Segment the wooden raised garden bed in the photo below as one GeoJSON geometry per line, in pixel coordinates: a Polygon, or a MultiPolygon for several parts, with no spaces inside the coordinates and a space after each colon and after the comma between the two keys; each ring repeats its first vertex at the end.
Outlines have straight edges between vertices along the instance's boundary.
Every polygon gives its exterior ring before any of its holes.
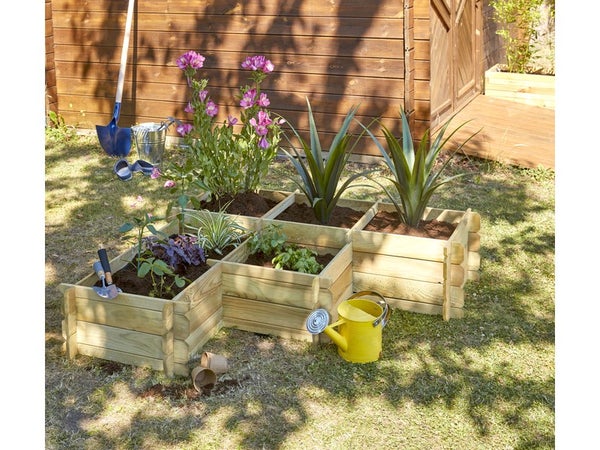
{"type": "MultiPolygon", "coordinates": [[[[427,208],[423,220],[437,220],[456,224],[456,228],[449,240],[444,240],[362,230],[357,227],[352,229],[350,237],[353,247],[353,291],[374,290],[385,296],[391,307],[427,314],[442,314],[444,320],[463,317],[464,313],[463,309],[465,297],[464,288],[466,280],[478,280],[480,266],[479,245],[480,215],[469,210],[465,211],[444,210],[427,208]]],[[[377,203],[369,213],[373,217],[378,210],[393,211],[393,205],[385,203],[377,203]]]]}
{"type": "Polygon", "coordinates": [[[332,315],[337,316],[337,305],[352,294],[352,245],[347,240],[348,230],[332,227],[323,228],[305,224],[263,219],[260,226],[264,227],[271,223],[281,225],[289,243],[295,243],[315,250],[320,254],[330,253],[336,255],[319,274],[315,275],[246,264],[249,253],[248,241],[222,260],[223,326],[264,334],[308,341],[313,341],[313,335],[306,330],[305,323],[307,317],[315,308],[326,308],[332,315]]]}
{"type": "MultiPolygon", "coordinates": [[[[80,354],[137,366],[144,366],[163,371],[168,376],[189,374],[188,362],[222,326],[223,310],[221,300],[221,266],[215,263],[207,272],[187,286],[183,291],[171,300],[125,293],[121,293],[113,299],[99,297],[92,287],[98,281],[95,272],[74,284],[62,284],[58,287],[64,294],[62,329],[66,353],[70,359],[80,354]]],[[[112,271],[116,272],[131,261],[137,250],[132,249],[110,261],[112,271]]],[[[164,231],[177,228],[171,224],[164,231]]]]}
{"type": "MultiPolygon", "coordinates": [[[[456,228],[449,241],[362,230],[379,210],[393,211],[392,205],[380,202],[373,204],[366,202],[359,205],[366,213],[352,229],[284,221],[275,219],[239,217],[239,223],[254,231],[271,224],[281,225],[288,242],[314,249],[319,253],[336,255],[319,274],[314,275],[253,265],[245,262],[249,254],[249,242],[245,242],[221,260],[210,260],[211,269],[188,286],[172,300],[122,293],[113,299],[102,298],[91,288],[97,281],[97,274],[91,274],[74,284],[62,284],[58,286],[64,295],[64,317],[62,326],[66,354],[70,359],[80,354],[162,371],[168,376],[178,375],[189,376],[189,362],[209,339],[224,326],[268,335],[312,341],[316,338],[305,329],[305,320],[314,309],[325,308],[336,321],[338,305],[357,291],[375,290],[386,298],[390,306],[420,313],[441,314],[445,320],[463,315],[465,281],[478,279],[480,261],[479,254],[479,238],[480,216],[470,210],[462,211],[427,209],[424,220],[435,219],[456,224],[456,228]]],[[[111,260],[111,269],[116,273],[133,259],[135,248],[111,260]]],[[[290,193],[278,207],[298,200],[298,193],[290,193]]],[[[174,221],[162,231],[173,233],[177,226],[174,221]]],[[[328,340],[322,334],[318,339],[328,340]]]]}

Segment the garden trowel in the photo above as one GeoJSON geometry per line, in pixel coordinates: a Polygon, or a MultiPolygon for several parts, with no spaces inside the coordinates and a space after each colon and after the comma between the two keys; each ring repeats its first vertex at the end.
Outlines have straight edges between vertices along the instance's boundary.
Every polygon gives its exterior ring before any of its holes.
{"type": "MultiPolygon", "coordinates": [[[[104,273],[104,279],[101,278],[103,284],[102,288],[99,288],[106,298],[112,299],[116,297],[116,296],[123,291],[120,289],[113,283],[111,270],[110,265],[106,251],[103,247],[98,250],[98,255],[100,259],[100,264],[102,269],[104,273]]],[[[97,275],[99,270],[96,270],[96,265],[94,265],[97,275]]],[[[96,291],[99,295],[104,296],[100,292],[96,291]]]]}
{"type": "Polygon", "coordinates": [[[93,290],[101,297],[106,298],[109,296],[107,291],[105,274],[104,270],[100,261],[96,261],[93,265],[93,268],[102,284],[102,286],[93,286],[93,290]]]}

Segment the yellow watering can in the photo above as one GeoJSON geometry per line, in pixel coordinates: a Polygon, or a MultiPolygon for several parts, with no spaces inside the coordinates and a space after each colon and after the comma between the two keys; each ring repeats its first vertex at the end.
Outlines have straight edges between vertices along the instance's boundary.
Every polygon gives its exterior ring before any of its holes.
{"type": "Polygon", "coordinates": [[[376,292],[372,291],[359,291],[338,306],[338,312],[339,320],[329,326],[329,314],[326,309],[321,308],[311,312],[306,321],[306,328],[311,334],[315,335],[324,331],[333,341],[337,345],[339,355],[348,362],[366,363],[378,360],[382,350],[382,330],[389,318],[391,311],[384,297],[376,292]],[[374,296],[379,297],[378,302],[363,297],[374,296]],[[333,328],[338,327],[338,332],[333,328]]]}

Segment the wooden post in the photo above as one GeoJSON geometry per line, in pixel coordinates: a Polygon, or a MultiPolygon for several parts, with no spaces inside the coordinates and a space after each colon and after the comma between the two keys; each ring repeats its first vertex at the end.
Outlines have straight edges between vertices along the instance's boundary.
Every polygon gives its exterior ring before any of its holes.
{"type": "Polygon", "coordinates": [[[451,314],[450,310],[451,308],[450,290],[451,264],[451,259],[449,253],[449,247],[445,246],[443,250],[444,259],[443,278],[443,293],[442,316],[444,321],[450,320],[451,314]]]}
{"type": "Polygon", "coordinates": [[[163,368],[164,372],[167,377],[174,377],[174,335],[173,331],[174,317],[174,305],[172,302],[164,305],[162,313],[163,321],[162,351],[163,353],[163,368]]]}
{"type": "MultiPolygon", "coordinates": [[[[313,310],[324,306],[319,304],[319,297],[320,287],[319,278],[316,276],[312,283],[312,298],[313,310]]],[[[322,343],[322,333],[312,335],[312,348],[316,348],[321,341],[322,343]]]]}
{"type": "Polygon", "coordinates": [[[75,292],[75,288],[70,288],[65,291],[63,304],[64,314],[64,318],[62,322],[62,327],[63,337],[65,340],[65,351],[68,358],[71,359],[75,357],[78,353],[77,342],[77,312],[75,292]]]}

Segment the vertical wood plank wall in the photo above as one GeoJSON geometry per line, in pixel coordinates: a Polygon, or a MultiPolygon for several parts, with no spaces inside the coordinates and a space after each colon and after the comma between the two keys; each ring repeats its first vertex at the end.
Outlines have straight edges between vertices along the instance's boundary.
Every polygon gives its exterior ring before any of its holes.
{"type": "MultiPolygon", "coordinates": [[[[361,104],[357,118],[365,124],[377,116],[390,128],[399,131],[399,108],[404,105],[404,95],[414,95],[416,118],[427,113],[428,43],[416,41],[413,47],[406,48],[404,16],[407,11],[412,14],[412,2],[427,6],[428,0],[347,0],[341,1],[303,0],[295,2],[284,0],[163,0],[158,2],[136,2],[119,127],[127,127],[136,123],[161,120],[169,116],[186,119],[184,111],[188,93],[182,73],[176,66],[175,59],[187,50],[197,50],[206,57],[204,75],[209,78],[209,94],[220,106],[220,119],[237,110],[234,98],[239,86],[246,83],[245,72],[240,70],[240,63],[248,55],[263,54],[273,61],[276,70],[262,86],[271,97],[271,110],[282,115],[302,132],[307,129],[306,96],[310,101],[326,145],[352,105],[361,104]],[[406,58],[414,53],[419,63],[409,65],[410,82],[416,76],[417,89],[405,84],[406,58]]],[[[51,0],[57,87],[60,112],[68,124],[90,129],[111,122],[128,0],[51,0]]],[[[356,151],[366,154],[379,154],[366,138],[356,151]]]]}

